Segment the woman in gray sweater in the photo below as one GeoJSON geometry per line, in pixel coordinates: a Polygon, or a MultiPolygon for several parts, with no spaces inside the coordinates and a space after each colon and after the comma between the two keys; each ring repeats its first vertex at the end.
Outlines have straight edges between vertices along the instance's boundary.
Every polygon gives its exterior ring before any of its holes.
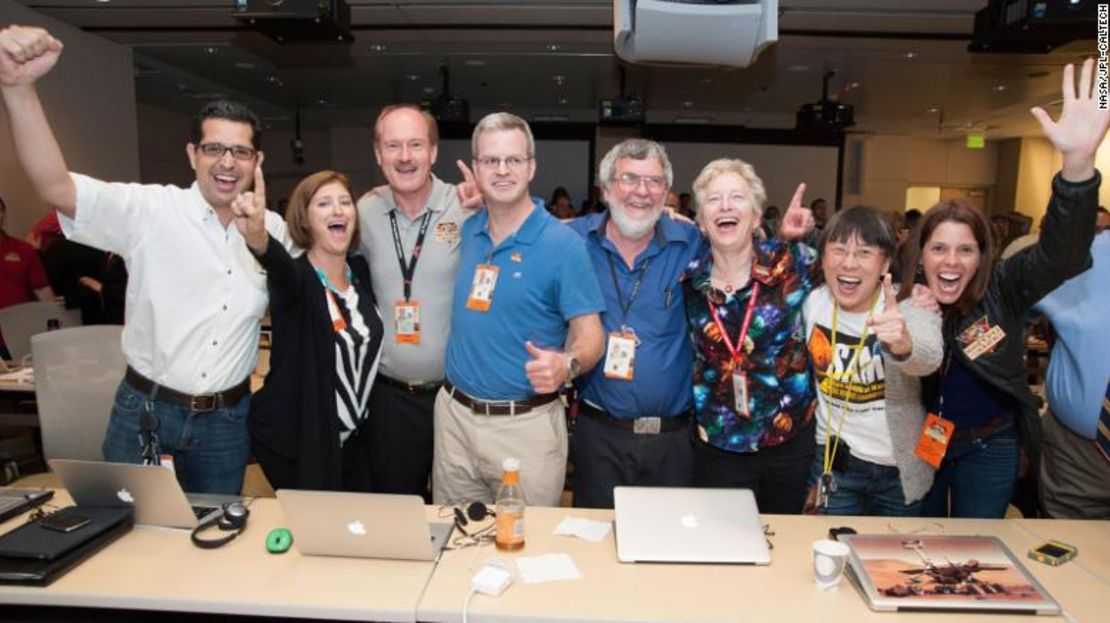
{"type": "Polygon", "coordinates": [[[888,270],[896,249],[895,237],[886,218],[873,208],[855,207],[833,215],[819,243],[824,285],[810,293],[803,307],[808,351],[813,364],[818,391],[817,426],[817,451],[811,471],[807,511],[835,515],[918,515],[933,478],[933,468],[915,453],[925,420],[918,378],[936,371],[942,358],[941,320],[937,313],[914,306],[909,299],[897,305],[888,270]]]}

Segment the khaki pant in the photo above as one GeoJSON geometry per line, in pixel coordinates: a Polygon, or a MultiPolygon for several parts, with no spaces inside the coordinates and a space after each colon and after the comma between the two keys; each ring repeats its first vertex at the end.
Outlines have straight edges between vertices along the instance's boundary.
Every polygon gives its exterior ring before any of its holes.
{"type": "Polygon", "coordinates": [[[512,455],[521,461],[520,483],[526,505],[558,507],[564,485],[568,446],[564,406],[558,399],[519,416],[489,416],[477,414],[451,397],[446,390],[441,389],[436,397],[434,415],[433,503],[438,504],[459,504],[477,501],[493,503],[500,485],[503,459],[512,455]]]}
{"type": "Polygon", "coordinates": [[[1058,519],[1109,519],[1110,514],[1110,464],[1099,451],[1094,440],[1087,439],[1075,433],[1059,422],[1055,415],[1050,412],[1043,417],[1043,446],[1041,466],[1041,502],[1048,516],[1058,519]]]}

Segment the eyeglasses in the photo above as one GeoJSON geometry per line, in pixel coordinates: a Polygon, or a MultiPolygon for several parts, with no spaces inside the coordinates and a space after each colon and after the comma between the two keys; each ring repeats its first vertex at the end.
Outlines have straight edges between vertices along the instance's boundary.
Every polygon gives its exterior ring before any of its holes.
{"type": "Polygon", "coordinates": [[[638,189],[642,180],[650,193],[661,193],[666,187],[666,179],[662,176],[642,176],[630,172],[626,172],[615,177],[615,180],[623,191],[630,192],[638,189]]]}
{"type": "Polygon", "coordinates": [[[251,161],[256,155],[258,151],[252,148],[238,145],[230,146],[219,143],[205,143],[198,146],[198,151],[207,157],[221,159],[226,153],[230,152],[233,158],[238,161],[251,161]]]}
{"type": "Polygon", "coordinates": [[[480,167],[486,170],[493,171],[499,170],[503,162],[510,171],[519,171],[528,161],[532,160],[533,157],[511,156],[506,158],[492,157],[488,157],[474,158],[480,167]]]}

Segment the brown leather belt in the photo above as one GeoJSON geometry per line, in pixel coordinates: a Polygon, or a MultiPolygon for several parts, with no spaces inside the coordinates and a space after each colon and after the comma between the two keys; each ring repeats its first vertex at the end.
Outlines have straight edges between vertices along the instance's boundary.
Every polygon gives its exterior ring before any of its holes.
{"type": "Polygon", "coordinates": [[[250,395],[250,377],[245,379],[237,385],[224,391],[201,395],[189,395],[155,383],[128,366],[125,375],[125,380],[133,387],[140,392],[149,395],[155,400],[162,401],[185,407],[192,411],[198,412],[211,411],[236,405],[245,397],[250,395]]]}
{"type": "Polygon", "coordinates": [[[997,417],[992,420],[985,425],[980,427],[962,428],[957,428],[952,435],[951,443],[963,443],[985,439],[1013,424],[1015,420],[1012,414],[1008,413],[997,417]]]}
{"type": "Polygon", "coordinates": [[[490,416],[508,416],[525,414],[536,408],[547,404],[559,398],[559,393],[539,394],[523,400],[511,401],[484,401],[472,398],[455,387],[446,379],[442,386],[453,399],[467,407],[475,414],[490,416]]]}
{"type": "Polygon", "coordinates": [[[692,411],[688,411],[672,417],[656,417],[618,418],[583,401],[580,404],[580,413],[605,424],[619,429],[633,432],[637,434],[656,434],[689,428],[692,415],[692,411]]]}
{"type": "Polygon", "coordinates": [[[423,383],[410,383],[391,378],[380,374],[376,377],[375,382],[381,382],[386,385],[392,387],[414,394],[422,395],[435,394],[443,384],[442,381],[423,383]]]}

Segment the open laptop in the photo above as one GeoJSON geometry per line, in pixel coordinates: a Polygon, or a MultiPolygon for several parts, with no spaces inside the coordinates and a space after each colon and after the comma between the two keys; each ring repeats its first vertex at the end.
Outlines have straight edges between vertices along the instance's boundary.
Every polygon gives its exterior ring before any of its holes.
{"type": "Polygon", "coordinates": [[[666,488],[644,487],[614,487],[615,533],[618,560],[626,562],[718,563],[766,565],[772,561],[752,490],[743,489],[666,488]]]}
{"type": "Polygon", "coordinates": [[[999,538],[986,536],[874,534],[840,536],[850,549],[847,572],[871,609],[878,611],[919,612],[961,612],[1056,615],[1061,612],[1060,606],[999,538]]]}
{"type": "Polygon", "coordinates": [[[185,494],[171,469],[159,466],[59,459],[49,459],[48,463],[52,471],[57,474],[77,506],[134,507],[134,524],[190,529],[219,512],[221,504],[241,500],[236,496],[205,494],[185,494]]]}
{"type": "Polygon", "coordinates": [[[428,522],[423,501],[419,496],[409,495],[315,491],[280,489],[276,493],[293,536],[294,545],[302,554],[311,555],[429,561],[436,560],[451,534],[453,524],[445,522],[428,522]]]}

